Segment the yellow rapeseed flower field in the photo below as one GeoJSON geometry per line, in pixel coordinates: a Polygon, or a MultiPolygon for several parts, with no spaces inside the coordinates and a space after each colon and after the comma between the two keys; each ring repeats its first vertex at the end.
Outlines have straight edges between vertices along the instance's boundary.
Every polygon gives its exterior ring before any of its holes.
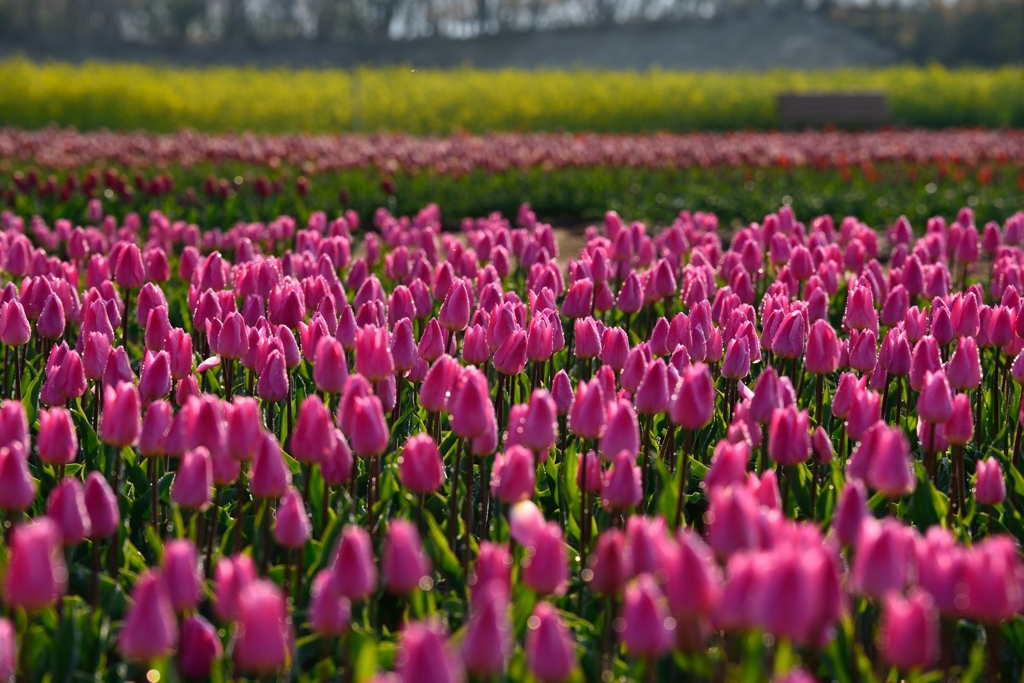
{"type": "Polygon", "coordinates": [[[183,128],[211,131],[301,132],[402,131],[419,135],[458,131],[551,130],[622,132],[757,129],[776,127],[774,96],[781,91],[878,90],[888,94],[894,124],[910,126],[1024,126],[1024,69],[1013,67],[989,70],[903,67],[822,71],[709,72],[562,70],[430,70],[403,68],[340,70],[267,70],[220,67],[193,69],[114,63],[38,64],[22,59],[0,60],[0,124],[34,129],[51,124],[88,129],[171,131],[183,128]]]}

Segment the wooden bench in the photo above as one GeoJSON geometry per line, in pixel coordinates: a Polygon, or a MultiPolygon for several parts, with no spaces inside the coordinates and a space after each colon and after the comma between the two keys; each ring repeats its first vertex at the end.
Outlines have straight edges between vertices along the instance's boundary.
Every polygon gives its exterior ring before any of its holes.
{"type": "Polygon", "coordinates": [[[777,106],[780,122],[783,126],[816,125],[832,124],[837,125],[871,127],[885,124],[888,119],[888,107],[885,93],[859,92],[857,93],[782,93],[777,96],[777,106]]]}

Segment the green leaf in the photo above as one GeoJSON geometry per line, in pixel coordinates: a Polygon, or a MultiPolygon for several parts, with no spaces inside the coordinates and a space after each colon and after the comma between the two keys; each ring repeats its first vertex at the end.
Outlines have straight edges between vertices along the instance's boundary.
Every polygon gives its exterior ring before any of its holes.
{"type": "Polygon", "coordinates": [[[963,671],[960,677],[960,683],[976,683],[982,676],[985,666],[986,661],[985,650],[985,645],[980,642],[976,642],[971,649],[968,656],[968,662],[967,666],[963,671]]]}
{"type": "Polygon", "coordinates": [[[65,604],[71,603],[71,609],[65,614],[57,633],[51,653],[51,671],[53,683],[60,683],[70,681],[74,673],[78,668],[81,652],[83,626],[82,622],[86,617],[75,608],[75,603],[70,600],[65,600],[65,604]]]}
{"type": "Polygon", "coordinates": [[[909,518],[922,532],[931,526],[944,524],[948,508],[948,500],[946,496],[933,487],[921,464],[916,462],[919,480],[917,487],[910,497],[908,503],[909,518]]]}
{"type": "Polygon", "coordinates": [[[660,458],[655,457],[652,461],[658,473],[661,484],[656,503],[656,511],[667,520],[673,520],[675,509],[677,503],[678,491],[677,477],[672,476],[668,471],[667,464],[660,458]]]}
{"type": "Polygon", "coordinates": [[[358,640],[354,645],[357,649],[353,662],[355,683],[366,683],[371,680],[378,670],[377,645],[375,638],[354,630],[349,636],[358,640]]]}
{"type": "Polygon", "coordinates": [[[450,547],[444,533],[432,515],[426,513],[424,517],[428,526],[428,550],[432,550],[432,559],[439,568],[450,575],[460,584],[463,580],[463,576],[460,562],[450,547]]]}

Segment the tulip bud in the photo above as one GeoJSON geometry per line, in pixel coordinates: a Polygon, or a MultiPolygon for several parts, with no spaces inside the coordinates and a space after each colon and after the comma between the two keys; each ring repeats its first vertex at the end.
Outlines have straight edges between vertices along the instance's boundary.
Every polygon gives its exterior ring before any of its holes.
{"type": "Polygon", "coordinates": [[[33,503],[36,493],[36,486],[28,471],[26,455],[3,446],[0,450],[0,481],[3,485],[0,489],[0,509],[7,511],[22,511],[26,509],[33,503]]]}
{"type": "Polygon", "coordinates": [[[7,681],[15,681],[18,670],[18,646],[14,624],[6,618],[0,618],[0,680],[7,681]]]}
{"type": "Polygon", "coordinates": [[[77,478],[67,477],[58,484],[51,492],[47,501],[47,516],[56,524],[61,536],[62,543],[67,546],[77,545],[91,535],[91,525],[84,499],[83,486],[77,478]]]}
{"type": "Polygon", "coordinates": [[[902,670],[929,669],[937,662],[939,653],[939,615],[930,594],[914,587],[905,598],[895,591],[884,595],[877,639],[879,652],[884,661],[902,670]]]}
{"type": "Polygon", "coordinates": [[[576,666],[576,656],[573,640],[568,629],[555,609],[548,602],[539,602],[527,624],[528,628],[525,644],[527,668],[537,680],[543,683],[558,683],[568,678],[576,666]]]}
{"type": "Polygon", "coordinates": [[[975,497],[978,504],[992,506],[1002,504],[1006,496],[1006,486],[1002,471],[998,461],[993,458],[987,458],[977,463],[975,492],[975,497]]]}
{"type": "Polygon", "coordinates": [[[532,498],[535,486],[535,463],[533,453],[525,448],[517,445],[507,447],[504,453],[500,453],[496,456],[491,480],[491,493],[504,503],[510,505],[532,498]]]}
{"type": "Polygon", "coordinates": [[[276,439],[270,434],[265,433],[260,437],[256,453],[249,476],[250,492],[255,499],[276,499],[284,495],[291,483],[291,473],[286,464],[276,439]]]}
{"type": "Polygon", "coordinates": [[[239,598],[243,589],[256,580],[256,569],[251,557],[247,555],[236,555],[232,557],[223,557],[217,561],[214,572],[214,610],[219,619],[225,622],[233,622],[239,620],[239,598]]]}
{"type": "Polygon", "coordinates": [[[382,554],[382,570],[385,586],[389,592],[399,595],[407,595],[418,589],[428,590],[432,583],[430,576],[432,569],[431,563],[425,552],[418,533],[414,525],[404,520],[393,520],[389,525],[382,554]]]}
{"type": "Polygon", "coordinates": [[[640,469],[635,462],[635,456],[626,451],[620,451],[615,458],[612,466],[605,476],[601,496],[602,504],[606,509],[625,510],[637,506],[642,501],[641,474],[640,469]]]}
{"type": "Polygon", "coordinates": [[[390,431],[385,420],[383,407],[380,398],[371,395],[364,398],[357,398],[354,402],[351,415],[352,423],[352,429],[349,434],[353,451],[360,457],[369,458],[380,456],[385,452],[390,441],[390,431]]]}
{"type": "Polygon", "coordinates": [[[212,461],[209,451],[205,448],[199,447],[184,454],[179,468],[175,474],[171,492],[171,501],[183,509],[203,511],[210,505],[213,482],[213,470],[212,461]]]}
{"type": "Polygon", "coordinates": [[[140,398],[138,392],[134,386],[127,382],[119,382],[116,387],[106,386],[105,392],[103,412],[100,429],[102,440],[106,443],[117,448],[122,448],[135,445],[138,440],[141,429],[140,398]]]}
{"type": "Polygon", "coordinates": [[[364,600],[377,589],[377,573],[374,563],[372,543],[366,531],[360,527],[349,526],[344,529],[332,565],[335,588],[338,594],[351,600],[364,600]]]}
{"type": "Polygon", "coordinates": [[[336,339],[326,338],[320,340],[316,348],[314,362],[314,381],[318,390],[331,394],[341,394],[344,390],[348,377],[348,369],[343,347],[336,339]]]}
{"type": "Polygon", "coordinates": [[[644,574],[626,588],[622,612],[622,621],[618,629],[620,639],[632,654],[649,657],[656,657],[671,649],[676,620],[669,618],[667,602],[651,575],[644,574]]]}
{"type": "Polygon", "coordinates": [[[120,523],[120,517],[117,499],[105,478],[100,472],[92,471],[86,478],[84,490],[84,500],[91,527],[90,538],[96,539],[112,535],[116,532],[120,523]]]}
{"type": "Polygon", "coordinates": [[[301,497],[297,490],[289,486],[279,502],[277,508],[273,534],[276,543],[285,548],[302,548],[310,538],[312,529],[310,520],[301,497]]]}
{"type": "Polygon", "coordinates": [[[613,404],[609,404],[607,428],[602,436],[600,444],[602,454],[607,458],[614,457],[622,451],[627,452],[631,457],[635,457],[639,451],[639,430],[636,416],[629,401],[622,399],[613,404]]]}
{"type": "Polygon", "coordinates": [[[546,461],[548,451],[555,446],[558,434],[557,417],[557,407],[551,395],[545,389],[535,389],[531,395],[525,416],[524,429],[521,440],[523,445],[540,455],[541,462],[546,461]]]}
{"type": "Polygon", "coordinates": [[[605,428],[605,398],[599,381],[595,379],[587,383],[580,382],[572,408],[569,420],[570,430],[576,435],[584,439],[594,440],[598,439],[603,435],[605,428]]]}
{"type": "Polygon", "coordinates": [[[178,639],[178,626],[176,622],[169,592],[164,576],[159,569],[148,569],[141,575],[132,592],[132,603],[128,609],[118,640],[118,649],[126,659],[146,663],[168,656],[173,651],[178,639]]]}
{"type": "Polygon", "coordinates": [[[670,416],[673,421],[684,429],[693,430],[699,429],[710,422],[714,412],[715,391],[710,376],[708,368],[704,363],[696,363],[681,373],[680,381],[669,407],[670,416]]]}
{"type": "Polygon", "coordinates": [[[257,394],[263,401],[278,402],[285,400],[289,394],[289,381],[284,357],[280,350],[275,349],[268,354],[257,383],[257,394]]]}
{"type": "Polygon", "coordinates": [[[533,501],[525,500],[511,506],[508,517],[511,537],[517,543],[524,547],[532,546],[537,535],[546,525],[543,514],[533,501]]]}
{"type": "Polygon", "coordinates": [[[482,588],[475,590],[476,598],[461,644],[462,657],[468,670],[475,675],[484,677],[498,675],[504,670],[506,661],[512,650],[512,630],[509,615],[509,606],[505,588],[498,582],[490,582],[482,588]]]}
{"type": "Polygon", "coordinates": [[[313,631],[324,636],[338,636],[342,634],[348,629],[351,618],[351,601],[336,592],[330,569],[322,569],[315,575],[310,595],[309,620],[313,631]]]}
{"type": "Polygon", "coordinates": [[[443,464],[438,448],[432,437],[427,434],[418,434],[409,438],[404,447],[399,462],[399,477],[404,487],[415,493],[424,494],[431,493],[439,489],[445,477],[443,464]]]}
{"type": "Polygon", "coordinates": [[[262,428],[258,403],[253,397],[234,397],[231,411],[228,417],[225,440],[225,446],[228,455],[241,462],[248,462],[255,456],[261,437],[262,428]]]}
{"type": "Polygon", "coordinates": [[[12,607],[21,607],[30,612],[35,612],[50,606],[65,594],[68,576],[63,554],[59,548],[60,530],[48,517],[16,526],[11,533],[10,544],[10,557],[4,571],[3,590],[5,602],[12,607]]]}
{"type": "Polygon", "coordinates": [[[62,408],[50,408],[52,409],[39,411],[39,421],[38,446],[40,459],[52,465],[68,464],[74,461],[78,447],[76,433],[70,412],[62,408]]]}
{"type": "Polygon", "coordinates": [[[453,386],[448,402],[448,411],[451,416],[451,430],[464,439],[475,439],[486,434],[495,421],[493,406],[490,399],[486,377],[477,368],[466,368],[453,386]]]}
{"type": "Polygon", "coordinates": [[[809,417],[806,411],[799,411],[791,407],[774,411],[769,431],[769,451],[773,461],[784,466],[795,465],[805,461],[811,455],[811,441],[809,429],[809,417]]]}
{"type": "Polygon", "coordinates": [[[165,542],[162,565],[171,603],[175,611],[182,613],[188,612],[194,609],[202,595],[203,575],[195,545],[188,538],[165,542]]]}
{"type": "Polygon", "coordinates": [[[259,675],[265,675],[288,666],[291,661],[294,642],[294,635],[289,618],[285,598],[280,588],[270,581],[260,579],[252,582],[242,589],[238,598],[238,631],[232,650],[234,663],[238,670],[259,675]]]}
{"type": "Polygon", "coordinates": [[[223,658],[223,648],[216,630],[206,619],[196,613],[188,617],[182,622],[178,655],[178,668],[182,675],[194,678],[205,678],[209,676],[215,662],[223,658]]]}
{"type": "Polygon", "coordinates": [[[317,395],[306,396],[299,409],[298,415],[289,443],[291,455],[301,463],[319,463],[326,459],[334,450],[334,432],[331,414],[317,395]]]}
{"type": "Polygon", "coordinates": [[[568,565],[562,532],[557,522],[552,521],[535,533],[522,563],[523,570],[522,581],[540,595],[561,595],[565,590],[568,578],[568,565]]]}

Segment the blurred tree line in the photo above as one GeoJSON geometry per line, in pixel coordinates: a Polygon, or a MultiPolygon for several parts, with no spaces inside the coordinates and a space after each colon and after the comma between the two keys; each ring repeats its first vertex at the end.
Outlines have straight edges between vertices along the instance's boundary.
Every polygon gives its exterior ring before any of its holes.
{"type": "Polygon", "coordinates": [[[633,22],[705,21],[766,6],[784,10],[814,12],[831,21],[855,28],[896,49],[905,59],[924,64],[936,62],[948,65],[994,65],[1024,61],[1024,0],[0,0],[0,39],[16,43],[62,40],[171,44],[245,43],[254,45],[293,40],[330,42],[362,37],[413,38],[434,35],[463,38],[508,31],[524,31],[633,22]]]}

